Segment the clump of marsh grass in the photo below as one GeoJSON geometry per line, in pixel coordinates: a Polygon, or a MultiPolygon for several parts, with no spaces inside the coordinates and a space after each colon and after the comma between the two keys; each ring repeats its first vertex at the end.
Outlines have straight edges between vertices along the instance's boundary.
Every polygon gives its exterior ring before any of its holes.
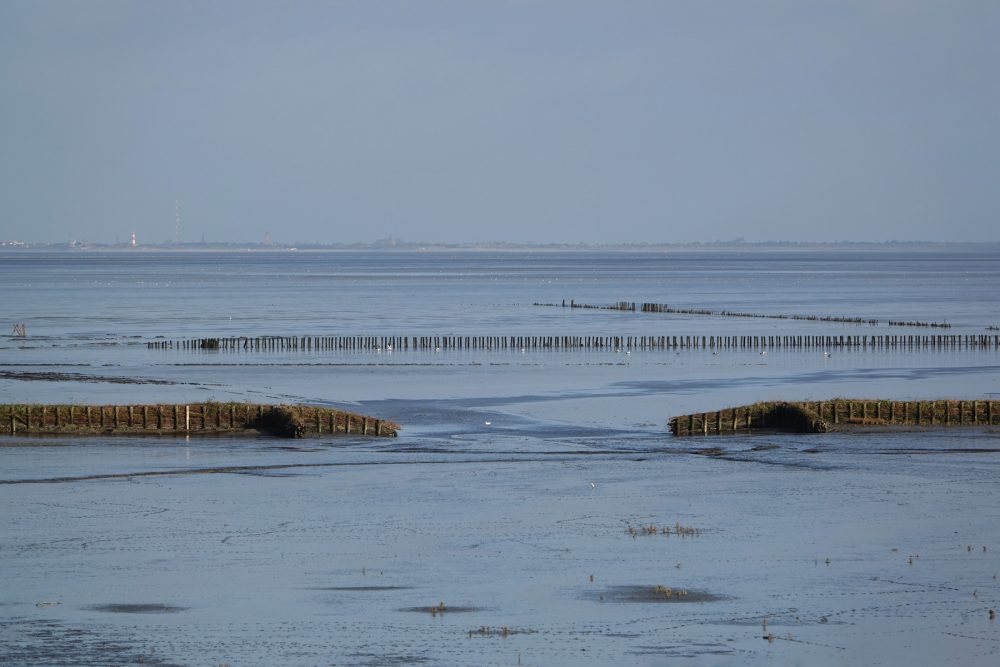
{"type": "Polygon", "coordinates": [[[688,591],[685,589],[675,589],[671,587],[667,587],[657,584],[654,588],[654,594],[668,599],[675,598],[682,598],[688,595],[688,591]]]}
{"type": "Polygon", "coordinates": [[[696,527],[683,525],[678,520],[674,525],[640,524],[638,528],[629,523],[627,525],[627,531],[633,539],[640,535],[644,536],[655,535],[689,537],[694,537],[700,535],[702,530],[696,527]]]}
{"type": "Polygon", "coordinates": [[[471,639],[473,636],[490,637],[500,637],[505,638],[517,634],[533,634],[538,631],[530,629],[517,629],[506,626],[497,627],[487,626],[481,626],[477,629],[469,630],[468,634],[471,639]]]}

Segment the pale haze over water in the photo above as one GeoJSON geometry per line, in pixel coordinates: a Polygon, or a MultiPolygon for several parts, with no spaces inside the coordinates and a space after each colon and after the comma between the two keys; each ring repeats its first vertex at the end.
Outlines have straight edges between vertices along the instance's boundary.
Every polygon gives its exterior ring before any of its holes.
{"type": "Polygon", "coordinates": [[[366,241],[389,236],[422,241],[609,242],[747,240],[995,240],[1000,202],[1000,101],[996,73],[1000,55],[1000,5],[994,2],[594,2],[585,0],[536,2],[169,2],[9,0],[0,4],[0,202],[0,238],[33,241],[126,241],[134,231],[142,244],[174,240],[174,201],[181,200],[181,241],[262,241],[266,232],[278,243],[366,241]]]}

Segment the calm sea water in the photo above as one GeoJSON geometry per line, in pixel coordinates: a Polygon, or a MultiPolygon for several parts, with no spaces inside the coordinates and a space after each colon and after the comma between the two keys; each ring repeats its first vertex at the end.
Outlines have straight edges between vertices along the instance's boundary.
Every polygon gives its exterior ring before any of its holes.
{"type": "Polygon", "coordinates": [[[291,443],[262,439],[2,438],[0,451],[0,664],[306,664],[371,665],[426,664],[759,664],[930,663],[995,664],[1000,634],[986,613],[1000,603],[998,432],[987,428],[866,435],[742,436],[704,441],[666,436],[668,416],[762,399],[1000,397],[1000,350],[819,350],[711,351],[325,351],[262,353],[146,349],[147,340],[238,335],[861,335],[941,333],[885,326],[888,319],[949,322],[948,333],[979,334],[1000,323],[1000,254],[987,250],[604,253],[546,252],[0,253],[6,327],[23,321],[29,337],[0,339],[0,401],[11,402],[297,401],[350,406],[404,423],[400,438],[388,442],[339,437],[291,443]],[[565,300],[599,304],[651,301],[684,308],[879,319],[879,326],[536,307],[565,300]],[[627,526],[679,523],[700,529],[695,537],[631,536],[627,526]],[[691,590],[690,601],[665,603],[648,595],[657,584],[691,590]],[[258,466],[252,474],[196,474],[224,466],[258,466]],[[150,472],[161,477],[80,478],[150,472]],[[443,601],[450,611],[431,615],[426,609],[443,601]],[[718,445],[721,457],[700,453],[718,445]]]}
{"type": "MultiPolygon", "coordinates": [[[[0,255],[0,272],[7,295],[5,307],[9,319],[27,321],[38,335],[86,336],[320,333],[531,330],[558,331],[567,328],[598,331],[612,327],[713,330],[736,326],[732,321],[718,323],[702,318],[651,323],[589,313],[573,318],[529,308],[532,302],[559,302],[563,299],[602,304],[623,300],[668,303],[672,306],[786,314],[841,315],[905,320],[944,321],[976,331],[997,321],[999,258],[996,251],[832,252],[775,251],[658,253],[502,252],[425,253],[325,252],[168,253],[128,252],[80,254],[19,252],[0,255]]],[[[739,322],[740,329],[775,328],[772,323],[739,322]]]]}

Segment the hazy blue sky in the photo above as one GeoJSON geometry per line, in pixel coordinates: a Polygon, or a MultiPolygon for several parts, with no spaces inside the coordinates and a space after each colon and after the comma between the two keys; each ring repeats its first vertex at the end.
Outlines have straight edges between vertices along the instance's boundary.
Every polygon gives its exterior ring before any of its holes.
{"type": "Polygon", "coordinates": [[[162,241],[173,238],[174,199],[182,200],[182,240],[261,240],[268,230],[276,241],[357,241],[387,236],[434,241],[692,241],[745,237],[749,240],[1000,240],[1000,2],[895,0],[751,2],[582,0],[338,2],[163,2],[2,0],[0,12],[0,238],[61,241],[76,239],[162,241]]]}

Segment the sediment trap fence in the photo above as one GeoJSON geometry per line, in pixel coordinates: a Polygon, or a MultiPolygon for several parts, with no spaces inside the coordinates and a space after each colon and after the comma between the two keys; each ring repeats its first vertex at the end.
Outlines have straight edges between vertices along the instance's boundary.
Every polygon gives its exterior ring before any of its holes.
{"type": "Polygon", "coordinates": [[[626,336],[590,335],[445,335],[403,336],[368,335],[362,336],[287,336],[221,337],[150,341],[146,343],[148,350],[205,350],[261,352],[318,351],[373,352],[380,351],[450,351],[459,350],[512,351],[560,350],[569,351],[647,351],[693,349],[722,350],[815,349],[911,349],[934,350],[971,349],[1000,349],[1000,334],[987,334],[885,335],[633,335],[626,336]]]}
{"type": "Polygon", "coordinates": [[[138,435],[184,435],[233,433],[251,430],[282,437],[308,437],[326,434],[346,434],[395,438],[399,424],[390,421],[321,406],[207,402],[190,404],[78,405],[30,404],[0,404],[0,422],[10,435],[25,434],[35,435],[48,434],[86,435],[113,434],[138,435]]]}
{"type": "Polygon", "coordinates": [[[669,422],[670,431],[676,436],[733,434],[758,430],[773,430],[800,433],[824,432],[852,426],[909,426],[926,427],[1000,425],[1000,402],[989,400],[951,400],[899,401],[875,399],[832,399],[827,401],[780,402],[763,402],[710,412],[696,413],[672,417],[669,422]]]}
{"type": "MultiPolygon", "coordinates": [[[[667,304],[646,302],[642,303],[623,301],[608,305],[579,303],[571,299],[568,303],[565,299],[560,304],[534,302],[532,306],[545,307],[558,307],[576,309],[603,310],[630,312],[695,315],[726,317],[810,321],[876,326],[880,323],[880,319],[842,316],[828,316],[789,314],[769,314],[723,310],[672,307],[667,304]]],[[[889,320],[885,320],[888,326],[909,327],[951,328],[951,324],[944,322],[889,320]]]]}

